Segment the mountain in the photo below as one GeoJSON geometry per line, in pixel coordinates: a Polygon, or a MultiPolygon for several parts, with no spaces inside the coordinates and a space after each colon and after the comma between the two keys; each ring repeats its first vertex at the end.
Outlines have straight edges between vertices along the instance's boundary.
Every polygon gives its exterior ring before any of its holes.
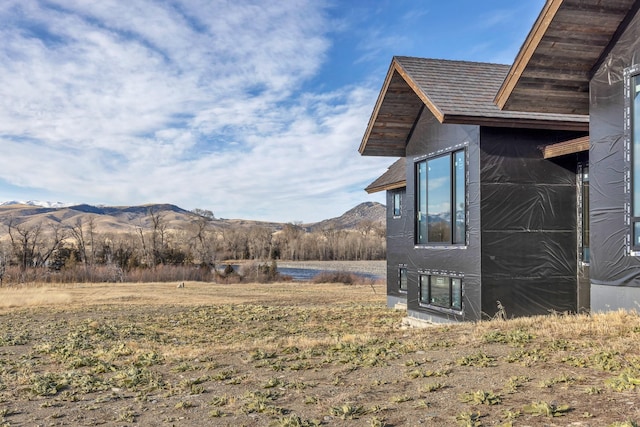
{"type": "MultiPolygon", "coordinates": [[[[79,223],[86,224],[92,221],[97,233],[107,233],[135,232],[139,229],[151,229],[153,225],[150,212],[160,216],[167,230],[182,230],[199,219],[199,215],[171,204],[155,204],[136,206],[96,206],[85,204],[69,206],[59,206],[55,203],[30,201],[32,202],[10,202],[0,203],[0,223],[6,226],[11,222],[26,227],[34,227],[40,224],[49,224],[72,227],[79,223]]],[[[373,202],[360,203],[339,217],[309,224],[303,224],[304,228],[310,231],[328,229],[355,229],[365,223],[385,226],[385,205],[373,202]]],[[[282,229],[284,223],[254,221],[241,219],[214,219],[210,222],[214,228],[221,229],[232,227],[244,227],[261,226],[270,228],[275,231],[282,229]]],[[[0,239],[6,232],[6,227],[0,226],[0,239]]]]}
{"type": "Polygon", "coordinates": [[[0,203],[0,207],[1,206],[22,205],[40,207],[53,208],[61,208],[71,206],[71,204],[59,202],[53,202],[32,200],[28,201],[13,201],[8,201],[0,203]]]}
{"type": "Polygon", "coordinates": [[[355,229],[367,223],[377,225],[385,226],[386,216],[386,206],[376,202],[366,202],[360,204],[346,212],[342,215],[338,217],[321,221],[316,223],[306,225],[305,227],[312,231],[327,229],[355,229]]]}

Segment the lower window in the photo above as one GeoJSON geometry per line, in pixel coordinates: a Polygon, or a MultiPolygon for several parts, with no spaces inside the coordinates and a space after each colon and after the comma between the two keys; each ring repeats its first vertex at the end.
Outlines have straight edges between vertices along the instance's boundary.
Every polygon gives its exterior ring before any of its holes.
{"type": "Polygon", "coordinates": [[[420,274],[420,303],[433,306],[461,311],[462,307],[462,278],[440,275],[420,274]]]}
{"type": "Polygon", "coordinates": [[[402,292],[407,292],[407,267],[403,265],[401,265],[398,270],[398,278],[399,290],[402,292]]]}

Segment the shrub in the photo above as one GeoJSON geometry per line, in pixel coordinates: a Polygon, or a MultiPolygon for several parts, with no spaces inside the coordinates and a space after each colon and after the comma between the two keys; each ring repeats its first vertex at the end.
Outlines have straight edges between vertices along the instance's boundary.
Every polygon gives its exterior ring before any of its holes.
{"type": "Polygon", "coordinates": [[[312,278],[312,282],[317,284],[322,283],[342,283],[347,285],[351,285],[361,281],[361,278],[356,274],[344,271],[324,271],[319,273],[312,278]]]}

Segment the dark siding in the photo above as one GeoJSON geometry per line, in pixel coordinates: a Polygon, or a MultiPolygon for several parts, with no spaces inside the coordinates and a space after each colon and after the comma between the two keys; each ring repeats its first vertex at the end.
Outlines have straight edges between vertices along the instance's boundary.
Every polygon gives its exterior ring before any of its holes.
{"type": "Polygon", "coordinates": [[[476,320],[481,318],[480,305],[480,238],[479,159],[479,126],[440,124],[426,108],[416,127],[407,147],[407,188],[405,205],[407,212],[406,218],[403,222],[404,230],[397,230],[398,234],[390,239],[387,248],[387,253],[400,253],[408,266],[408,286],[407,305],[410,316],[428,319],[432,317],[455,320],[476,320]],[[458,144],[467,144],[468,180],[468,244],[465,248],[421,247],[414,246],[415,200],[414,196],[415,186],[415,171],[414,166],[416,161],[442,150],[450,151],[458,144]],[[464,274],[463,285],[463,316],[456,316],[450,313],[434,310],[420,305],[418,291],[419,270],[443,270],[464,274]]]}
{"type": "Polygon", "coordinates": [[[624,69],[638,63],[640,56],[640,15],[636,14],[613,47],[592,79],[590,87],[590,131],[591,241],[591,255],[590,272],[592,287],[591,305],[593,310],[605,310],[611,307],[625,307],[637,309],[640,299],[640,289],[617,290],[613,287],[625,287],[636,288],[640,287],[640,257],[627,255],[626,246],[626,239],[629,229],[625,222],[625,204],[629,199],[625,192],[624,123],[624,88],[623,73],[624,69]],[[625,298],[619,298],[618,294],[625,293],[625,298]]]}
{"type": "Polygon", "coordinates": [[[402,247],[402,240],[406,238],[405,230],[411,230],[409,223],[410,219],[406,206],[406,189],[398,189],[386,192],[387,209],[386,222],[387,226],[387,295],[392,295],[397,297],[406,298],[406,293],[399,291],[398,274],[399,264],[406,264],[406,255],[398,251],[390,251],[388,248],[392,247],[395,248],[402,247]],[[393,195],[400,192],[401,196],[401,217],[394,217],[393,212],[393,195]]]}
{"type": "Polygon", "coordinates": [[[481,128],[480,157],[482,245],[482,313],[491,317],[497,310],[498,300],[505,308],[508,316],[517,316],[547,313],[551,310],[562,311],[575,311],[577,286],[577,205],[576,170],[577,158],[573,156],[554,161],[543,159],[540,147],[579,136],[574,133],[500,128],[481,128]]]}

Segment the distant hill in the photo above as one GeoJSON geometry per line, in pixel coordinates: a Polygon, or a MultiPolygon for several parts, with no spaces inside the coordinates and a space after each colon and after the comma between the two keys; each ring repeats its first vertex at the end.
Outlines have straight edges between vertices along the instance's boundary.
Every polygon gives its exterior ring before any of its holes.
{"type": "MultiPolygon", "coordinates": [[[[149,212],[152,211],[161,216],[168,230],[182,230],[200,217],[196,214],[171,204],[155,204],[136,206],[95,206],[84,204],[69,206],[44,202],[5,202],[0,205],[0,221],[5,227],[0,226],[0,237],[6,234],[6,226],[10,221],[28,227],[40,224],[58,224],[69,227],[74,226],[80,221],[84,224],[93,221],[96,233],[118,233],[135,231],[140,228],[150,229],[152,224],[149,212]]],[[[304,228],[311,231],[329,228],[336,229],[355,229],[366,222],[383,225],[385,221],[385,206],[379,203],[368,202],[360,204],[338,217],[310,224],[305,224],[304,228]]],[[[285,223],[255,221],[240,219],[213,219],[211,223],[214,227],[222,229],[234,226],[249,227],[258,225],[268,227],[275,231],[282,229],[285,223]]]]}
{"type": "Polygon", "coordinates": [[[366,202],[360,204],[346,212],[341,216],[334,218],[307,225],[306,227],[312,231],[326,229],[355,229],[367,222],[377,225],[385,226],[386,216],[386,206],[376,202],[366,202]]]}

